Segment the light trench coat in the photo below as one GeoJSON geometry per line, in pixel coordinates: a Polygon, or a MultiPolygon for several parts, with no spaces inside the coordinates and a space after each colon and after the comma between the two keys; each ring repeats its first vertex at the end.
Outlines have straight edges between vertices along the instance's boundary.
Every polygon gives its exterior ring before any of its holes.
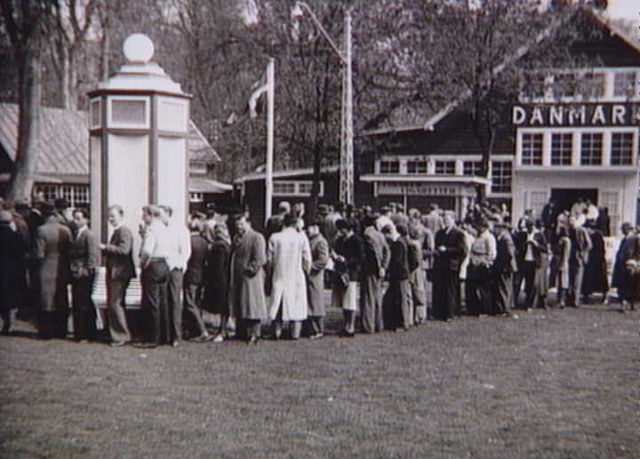
{"type": "Polygon", "coordinates": [[[271,236],[268,243],[267,259],[272,271],[272,286],[269,316],[273,320],[277,317],[280,307],[282,307],[282,321],[301,321],[307,319],[307,291],[305,273],[309,272],[311,265],[311,252],[307,237],[292,227],[288,227],[271,236]]]}

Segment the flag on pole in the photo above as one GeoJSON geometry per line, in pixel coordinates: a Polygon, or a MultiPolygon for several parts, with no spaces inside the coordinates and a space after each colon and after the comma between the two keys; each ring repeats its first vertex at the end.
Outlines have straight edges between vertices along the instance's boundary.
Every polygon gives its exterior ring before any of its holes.
{"type": "Polygon", "coordinates": [[[267,92],[268,88],[267,74],[265,72],[258,81],[253,84],[252,88],[252,92],[250,97],[248,103],[249,114],[251,118],[256,118],[258,114],[257,108],[261,98],[267,92]]]}

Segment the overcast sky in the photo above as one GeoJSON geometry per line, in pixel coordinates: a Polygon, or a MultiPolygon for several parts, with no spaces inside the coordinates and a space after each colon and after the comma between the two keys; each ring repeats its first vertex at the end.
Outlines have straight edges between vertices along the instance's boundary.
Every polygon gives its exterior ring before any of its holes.
{"type": "MultiPolygon", "coordinates": [[[[611,17],[618,18],[622,18],[640,21],[640,0],[608,0],[608,12],[611,17]]],[[[640,37],[640,31],[639,34],[640,37]]]]}

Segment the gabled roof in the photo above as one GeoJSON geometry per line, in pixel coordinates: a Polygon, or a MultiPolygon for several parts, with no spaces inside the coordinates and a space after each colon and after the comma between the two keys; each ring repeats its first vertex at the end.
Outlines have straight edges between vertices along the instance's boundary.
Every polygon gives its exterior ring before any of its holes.
{"type": "MultiPolygon", "coordinates": [[[[433,131],[438,123],[448,116],[455,110],[462,106],[472,95],[471,90],[466,90],[439,111],[427,119],[425,123],[421,125],[417,125],[413,123],[401,126],[397,126],[380,128],[367,131],[362,135],[366,136],[420,130],[433,131]]],[[[564,21],[558,21],[553,23],[543,30],[532,42],[520,47],[511,55],[505,58],[505,60],[493,69],[492,73],[496,76],[525,56],[534,48],[552,36],[559,28],[563,26],[564,21]]],[[[621,29],[601,14],[589,9],[580,9],[577,14],[583,14],[595,21],[597,25],[608,31],[612,37],[616,37],[623,41],[625,45],[629,46],[640,55],[640,42],[631,38],[621,29]]]]}
{"type": "MultiPolygon", "coordinates": [[[[274,179],[291,178],[301,176],[309,175],[313,174],[313,168],[304,168],[300,169],[292,169],[273,171],[272,175],[274,179]]],[[[249,181],[264,180],[266,177],[266,171],[259,171],[257,172],[253,172],[233,180],[235,184],[242,184],[249,181]]],[[[321,167],[321,174],[334,173],[339,170],[339,165],[331,165],[321,167]]]]}
{"type": "MultiPolygon", "coordinates": [[[[66,181],[74,181],[73,178],[89,176],[89,144],[88,113],[84,111],[76,111],[42,106],[39,133],[37,141],[38,157],[36,168],[36,173],[40,176],[62,178],[66,181]]],[[[18,104],[0,103],[0,148],[5,151],[11,161],[15,161],[17,146],[18,114],[18,104]]],[[[211,163],[221,161],[218,155],[192,121],[190,119],[188,137],[188,152],[190,161],[211,163]]]]}

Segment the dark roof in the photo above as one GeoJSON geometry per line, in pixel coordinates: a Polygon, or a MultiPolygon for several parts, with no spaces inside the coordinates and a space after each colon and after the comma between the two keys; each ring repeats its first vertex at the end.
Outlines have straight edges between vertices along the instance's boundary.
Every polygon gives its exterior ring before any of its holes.
{"type": "MultiPolygon", "coordinates": [[[[632,38],[614,22],[608,19],[601,14],[590,9],[580,8],[571,20],[581,19],[593,26],[609,33],[600,39],[590,39],[572,45],[573,51],[592,53],[597,53],[599,57],[604,57],[604,66],[621,66],[628,65],[630,59],[637,59],[640,55],[640,43],[632,38]]],[[[423,130],[431,131],[442,121],[450,115],[455,113],[472,95],[470,90],[466,90],[448,103],[440,110],[434,113],[424,108],[421,110],[413,104],[406,104],[395,109],[379,128],[367,130],[363,134],[364,136],[423,130]]],[[[507,68],[526,56],[539,45],[552,37],[565,26],[563,21],[552,23],[539,34],[535,38],[532,42],[517,49],[500,64],[493,69],[494,74],[498,74],[507,68]]]]}
{"type": "MultiPolygon", "coordinates": [[[[42,107],[38,140],[38,158],[36,169],[38,175],[70,181],[75,177],[79,179],[87,179],[89,172],[89,144],[88,113],[84,111],[77,111],[46,107],[42,107]]],[[[11,161],[15,161],[17,146],[18,104],[0,103],[0,146],[6,153],[11,161]]],[[[191,161],[211,163],[219,162],[220,158],[193,122],[190,119],[188,138],[188,153],[191,161]]]]}

